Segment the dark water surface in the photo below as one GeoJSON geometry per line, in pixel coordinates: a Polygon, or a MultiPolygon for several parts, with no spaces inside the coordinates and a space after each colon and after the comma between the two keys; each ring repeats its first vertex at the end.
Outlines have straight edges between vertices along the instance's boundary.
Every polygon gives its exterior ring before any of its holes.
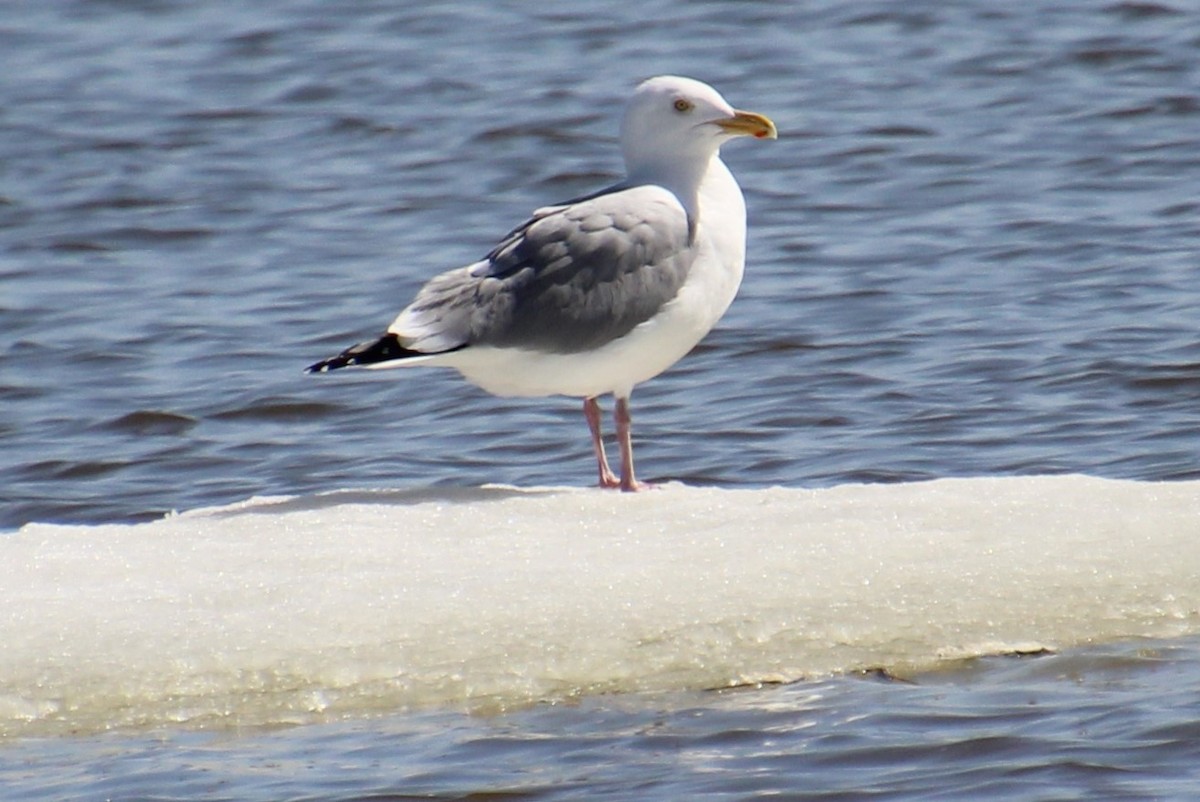
{"type": "MultiPolygon", "coordinates": [[[[1200,9],[1187,2],[843,2],[439,3],[64,1],[7,4],[0,21],[0,530],[31,522],[130,522],[261,494],[303,494],[349,487],[589,484],[593,478],[585,427],[574,400],[496,400],[444,373],[304,377],[302,366],[380,330],[430,274],[473,260],[534,207],[596,188],[619,174],[615,135],[623,99],[641,77],[672,71],[713,82],[734,105],[771,115],[782,133],[778,143],[734,142],[724,154],[745,189],[751,218],[748,267],[741,294],[717,330],[681,365],[634,393],[639,463],[646,478],[749,487],[1071,472],[1150,481],[1200,478],[1200,239],[1200,9]]],[[[1200,654],[1186,641],[995,664],[910,685],[842,679],[726,695],[601,700],[483,720],[444,713],[250,736],[136,736],[24,743],[0,753],[7,786],[52,798],[334,799],[375,798],[679,799],[693,795],[888,798],[1192,798],[1200,654]]]]}

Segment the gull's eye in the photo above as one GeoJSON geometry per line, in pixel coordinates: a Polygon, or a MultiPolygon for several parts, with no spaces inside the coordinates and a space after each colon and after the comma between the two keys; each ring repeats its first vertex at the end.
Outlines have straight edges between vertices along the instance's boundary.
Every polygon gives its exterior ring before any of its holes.
{"type": "Polygon", "coordinates": [[[673,107],[677,112],[684,113],[691,111],[694,107],[693,103],[683,98],[679,98],[674,101],[673,107]]]}

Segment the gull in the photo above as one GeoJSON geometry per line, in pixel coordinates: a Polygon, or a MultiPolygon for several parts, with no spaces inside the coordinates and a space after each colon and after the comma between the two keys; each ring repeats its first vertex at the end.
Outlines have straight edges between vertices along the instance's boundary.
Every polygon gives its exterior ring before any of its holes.
{"type": "Polygon", "coordinates": [[[777,138],[775,124],[762,114],[734,109],[714,88],[697,80],[676,76],[658,76],[639,83],[627,107],[619,134],[627,176],[620,182],[589,195],[535,210],[529,219],[506,234],[483,259],[432,278],[379,338],[358,344],[306,368],[310,374],[357,366],[372,369],[429,366],[451,367],[472,383],[498,396],[565,396],[582,398],[602,487],[633,491],[649,487],[635,478],[629,401],[634,387],[660,374],[686,355],[713,327],[733,301],[743,276],[747,215],[741,189],[718,153],[723,144],[736,137],[777,138]],[[611,470],[604,448],[598,396],[614,396],[614,419],[620,455],[620,477],[611,470]]]}

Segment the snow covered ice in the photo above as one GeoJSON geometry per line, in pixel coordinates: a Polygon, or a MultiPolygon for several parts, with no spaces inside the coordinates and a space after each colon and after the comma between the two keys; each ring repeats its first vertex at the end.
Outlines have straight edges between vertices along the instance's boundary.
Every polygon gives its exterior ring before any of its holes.
{"type": "Polygon", "coordinates": [[[1174,636],[1200,632],[1200,482],[1155,483],[1062,477],[951,479],[912,484],[843,486],[830,489],[727,490],[673,485],[635,496],[592,490],[506,488],[343,491],[309,497],[261,499],[135,525],[73,526],[31,524],[0,539],[0,735],[23,735],[175,724],[206,727],[277,725],[442,705],[487,711],[593,693],[717,688],[763,681],[786,681],[875,666],[899,672],[928,670],[948,659],[1124,638],[1174,636]]]}

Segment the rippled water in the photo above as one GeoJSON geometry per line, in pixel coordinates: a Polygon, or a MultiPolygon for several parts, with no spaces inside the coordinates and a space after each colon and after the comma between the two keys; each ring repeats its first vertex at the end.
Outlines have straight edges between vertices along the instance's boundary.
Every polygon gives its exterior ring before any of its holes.
{"type": "MultiPolygon", "coordinates": [[[[724,486],[829,486],[848,482],[1071,472],[1150,481],[1200,478],[1200,283],[1196,279],[1200,170],[1200,12],[1186,2],[681,2],[528,4],[195,3],[69,0],[11,5],[0,23],[0,444],[0,523],[133,521],[261,494],[303,494],[348,487],[586,484],[593,480],[585,426],[573,400],[496,401],[449,375],[304,377],[302,366],[378,330],[431,273],[475,259],[531,208],[608,183],[619,170],[614,137],[623,97],[640,77],[674,71],[711,81],[736,105],[771,115],[782,132],[778,143],[733,143],[725,155],[745,189],[751,218],[748,269],[741,295],[718,329],[680,366],[634,393],[639,465],[645,477],[724,486]]],[[[1196,756],[1174,698],[1145,688],[1163,678],[1195,690],[1200,669],[1193,642],[1167,643],[1145,661],[1135,647],[1114,647],[1130,672],[1108,681],[1109,648],[902,686],[847,680],[728,696],[601,701],[484,721],[443,714],[231,740],[69,740],[23,746],[2,758],[9,767],[80,763],[84,775],[121,753],[107,796],[153,795],[192,765],[220,778],[191,797],[351,798],[376,792],[394,777],[427,777],[408,786],[440,798],[519,787],[523,798],[674,798],[703,790],[740,798],[771,790],[927,798],[929,789],[975,789],[983,771],[991,798],[1030,798],[1095,787],[1110,797],[1184,797],[1196,756]],[[1053,695],[1062,725],[1082,739],[1112,722],[1137,720],[1140,769],[1121,762],[1117,735],[1081,756],[1078,744],[1022,740],[1021,698],[1053,695]],[[986,711],[998,692],[1012,709],[984,726],[993,748],[959,747],[960,706],[986,711]],[[871,740],[881,720],[906,739],[919,730],[932,758],[871,740]],[[364,773],[361,785],[339,776],[327,754],[397,768],[364,773]],[[548,756],[577,767],[523,785],[509,774],[546,764],[548,756]],[[804,700],[827,692],[867,715],[841,717],[804,700]],[[317,772],[256,785],[249,776],[300,764],[317,772]],[[773,741],[792,724],[826,733],[819,750],[796,734],[773,741]],[[899,767],[910,760],[941,775],[922,786],[899,767]],[[218,771],[187,750],[245,758],[218,771]],[[838,766],[862,764],[867,776],[851,791],[838,766]],[[713,734],[690,723],[730,716],[713,734]],[[171,753],[164,775],[144,768],[171,753]],[[1061,676],[1036,665],[1078,665],[1061,676]]],[[[55,795],[71,784],[38,775],[20,780],[55,795]]]]}

